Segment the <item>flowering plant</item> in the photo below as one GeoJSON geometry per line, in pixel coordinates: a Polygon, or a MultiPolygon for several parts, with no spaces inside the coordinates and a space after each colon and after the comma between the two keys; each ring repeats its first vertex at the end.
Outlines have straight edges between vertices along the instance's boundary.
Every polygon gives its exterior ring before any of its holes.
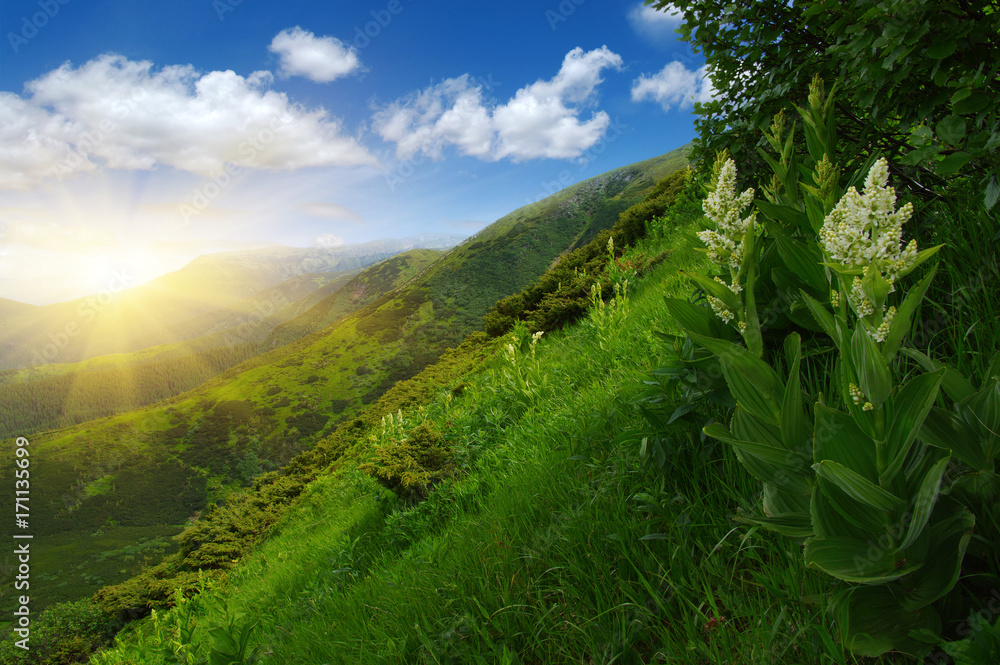
{"type": "Polygon", "coordinates": [[[902,226],[914,212],[908,203],[897,210],[894,190],[888,186],[888,162],[874,159],[854,179],[865,178],[863,190],[838,188],[832,141],[832,105],[815,81],[808,109],[798,109],[809,140],[809,164],[797,164],[788,141],[778,140],[782,122],[772,126],[772,145],[781,146],[780,161],[768,158],[775,175],[765,193],[769,200],[753,202],[763,219],[764,235],[756,237],[755,213],[743,214],[754,193],[735,194],[735,165],[729,160],[718,167],[715,193],[704,209],[717,228],[699,234],[713,260],[729,268],[731,282],[691,276],[709,295],[714,314],[678,301],[668,301],[668,309],[689,338],[718,357],[726,381],[737,405],[729,422],[705,426],[705,433],[730,445],[745,468],[763,483],[762,515],[742,518],[802,542],[804,563],[840,580],[840,590],[830,599],[845,644],[859,654],[876,655],[895,648],[917,654],[928,647],[913,638],[914,631],[939,632],[942,621],[934,604],[955,586],[976,518],[948,493],[945,476],[951,451],[927,445],[918,435],[938,395],[945,376],[943,367],[898,383],[891,362],[935,273],[934,269],[907,292],[896,308],[888,305],[898,281],[939,249],[918,250],[915,243],[902,244],[902,226]],[[797,320],[826,333],[836,346],[836,368],[832,374],[843,405],[837,409],[836,396],[816,395],[811,406],[804,398],[799,374],[804,355],[799,333],[787,335],[781,355],[763,347],[756,312],[755,287],[763,292],[767,282],[802,283],[787,309],[809,314],[797,320]],[[706,317],[737,321],[745,347],[717,333],[718,325],[706,317]]]}
{"type": "Polygon", "coordinates": [[[732,307],[733,302],[737,302],[736,297],[743,289],[741,282],[745,257],[748,248],[753,246],[755,211],[743,218],[742,212],[753,201],[754,189],[747,189],[737,197],[735,190],[736,170],[733,160],[720,158],[721,165],[718,169],[718,175],[714,190],[707,197],[703,203],[704,214],[715,223],[715,229],[707,229],[696,234],[706,245],[709,258],[715,263],[728,267],[729,282],[716,277],[715,281],[730,292],[730,297],[724,299],[709,293],[708,300],[714,312],[727,324],[735,318],[741,330],[745,330],[744,312],[740,306],[735,313],[732,307]]]}

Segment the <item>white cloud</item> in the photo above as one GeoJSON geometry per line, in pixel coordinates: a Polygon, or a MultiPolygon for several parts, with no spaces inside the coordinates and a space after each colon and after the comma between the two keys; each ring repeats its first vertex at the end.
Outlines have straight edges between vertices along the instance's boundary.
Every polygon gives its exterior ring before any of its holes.
{"type": "Polygon", "coordinates": [[[498,160],[508,157],[515,161],[538,158],[570,158],[578,156],[600,139],[611,120],[604,111],[594,112],[587,121],[580,118],[584,106],[592,100],[605,68],[621,69],[622,58],[605,47],[587,52],[578,47],[567,54],[558,73],[550,80],[538,81],[517,91],[513,98],[491,110],[483,100],[483,86],[473,82],[469,75],[448,79],[378,111],[373,118],[374,128],[384,140],[396,143],[396,156],[406,160],[419,151],[437,158],[446,146],[453,145],[462,154],[489,160],[498,160]]]}
{"type": "Polygon", "coordinates": [[[346,243],[345,239],[331,234],[322,234],[315,239],[316,246],[326,249],[329,249],[339,247],[345,245],[346,243]]]}
{"type": "Polygon", "coordinates": [[[56,175],[62,165],[69,171],[90,171],[97,167],[84,155],[78,154],[69,143],[76,129],[69,120],[30,103],[11,93],[0,92],[0,188],[24,190],[34,187],[46,177],[56,175]]]}
{"type": "Polygon", "coordinates": [[[285,94],[268,89],[273,75],[262,71],[243,77],[230,70],[201,74],[189,65],[166,66],[156,72],[149,61],[136,62],[108,53],[75,68],[68,63],[25,85],[29,98],[0,92],[0,189],[30,189],[51,176],[63,177],[103,167],[128,170],[152,169],[161,164],[208,177],[221,171],[227,162],[265,170],[292,170],[306,167],[375,164],[375,158],[353,138],[344,135],[339,119],[330,118],[325,109],[307,109],[290,101],[285,94]]]}
{"type": "Polygon", "coordinates": [[[641,35],[655,41],[664,39],[675,40],[677,36],[674,31],[683,23],[683,15],[672,5],[668,5],[662,10],[656,10],[651,6],[639,3],[628,12],[628,20],[635,31],[641,35]]]}
{"type": "Polygon", "coordinates": [[[644,75],[633,81],[631,92],[632,101],[637,102],[650,99],[660,104],[666,112],[675,106],[680,109],[691,108],[695,102],[705,103],[713,99],[716,92],[704,66],[694,71],[687,69],[679,60],[668,63],[658,74],[644,75]]]}
{"type": "Polygon", "coordinates": [[[361,224],[365,223],[364,218],[358,213],[348,207],[328,202],[309,202],[298,205],[298,209],[302,212],[312,216],[344,221],[348,221],[361,224]]]}
{"type": "Polygon", "coordinates": [[[327,83],[361,69],[361,64],[355,49],[346,47],[340,40],[329,36],[317,37],[312,33],[298,26],[282,31],[275,36],[268,49],[280,57],[281,72],[283,76],[302,76],[319,83],[327,83]]]}

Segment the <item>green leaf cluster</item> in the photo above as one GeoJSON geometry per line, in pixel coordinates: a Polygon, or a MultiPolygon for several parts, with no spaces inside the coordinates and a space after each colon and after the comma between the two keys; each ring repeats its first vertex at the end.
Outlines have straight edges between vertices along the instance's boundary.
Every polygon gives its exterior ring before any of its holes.
{"type": "Polygon", "coordinates": [[[1000,6],[995,0],[943,4],[929,0],[796,0],[786,3],[733,3],[723,0],[659,0],[651,4],[660,9],[677,8],[685,19],[678,32],[704,55],[717,97],[700,108],[695,156],[708,156],[725,147],[746,168],[758,171],[760,133],[790,100],[804,97],[812,76],[841,81],[838,130],[844,147],[843,166],[850,171],[859,168],[871,153],[882,153],[901,168],[901,178],[912,193],[924,196],[956,176],[967,176],[977,183],[987,209],[1000,197],[1000,22],[1000,6]]]}

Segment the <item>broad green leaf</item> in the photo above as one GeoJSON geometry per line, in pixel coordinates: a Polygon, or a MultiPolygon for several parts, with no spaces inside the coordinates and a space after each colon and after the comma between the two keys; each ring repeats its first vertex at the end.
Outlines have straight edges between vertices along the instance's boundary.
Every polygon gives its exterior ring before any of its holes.
{"type": "Polygon", "coordinates": [[[991,457],[996,451],[996,445],[1000,437],[1000,382],[994,380],[989,382],[980,390],[959,404],[958,409],[963,418],[978,432],[983,443],[983,447],[991,457]]]}
{"type": "Polygon", "coordinates": [[[936,246],[924,250],[918,251],[913,263],[908,267],[900,272],[899,275],[903,276],[907,275],[938,252],[944,244],[936,246]]]}
{"type": "Polygon", "coordinates": [[[824,496],[827,504],[843,522],[839,528],[825,529],[822,534],[826,537],[853,537],[857,534],[876,534],[883,533],[885,529],[883,511],[877,511],[851,497],[842,489],[828,479],[817,474],[815,482],[816,489],[815,494],[824,496]],[[849,529],[842,529],[844,524],[850,525],[849,529]]]}
{"type": "Polygon", "coordinates": [[[806,441],[809,435],[809,425],[803,412],[799,371],[801,355],[801,342],[800,337],[796,332],[786,337],[785,344],[786,353],[793,357],[787,381],[785,387],[781,411],[781,437],[785,448],[791,450],[796,449],[806,441]]]}
{"type": "Polygon", "coordinates": [[[942,151],[942,147],[937,144],[930,144],[915,149],[908,152],[900,160],[903,164],[912,166],[937,155],[942,151]]]}
{"type": "Polygon", "coordinates": [[[896,566],[893,552],[885,551],[872,542],[853,538],[823,538],[815,537],[806,541],[804,554],[806,565],[823,571],[841,580],[867,584],[887,584],[919,569],[922,563],[908,563],[900,567],[896,566]]]}
{"type": "Polygon", "coordinates": [[[778,254],[790,270],[805,284],[816,293],[826,293],[829,287],[829,283],[826,272],[821,264],[823,257],[821,249],[815,242],[804,242],[794,239],[783,234],[775,237],[778,254]]]}
{"type": "MultiPolygon", "coordinates": [[[[830,500],[829,495],[820,489],[820,482],[826,482],[817,477],[810,498],[809,512],[814,531],[817,537],[829,538],[838,537],[845,537],[863,539],[869,538],[871,533],[875,532],[880,528],[877,524],[872,528],[862,528],[842,515],[842,511],[835,503],[830,500]]],[[[840,492],[835,487],[831,486],[831,493],[840,492]]],[[[847,504],[851,502],[846,496],[841,495],[847,504]]]]}
{"type": "Polygon", "coordinates": [[[928,373],[944,368],[945,372],[941,386],[944,392],[955,402],[959,402],[973,395],[976,391],[972,384],[958,371],[914,349],[904,348],[901,352],[917,361],[928,373]]]}
{"type": "Polygon", "coordinates": [[[781,448],[788,450],[784,445],[781,434],[780,427],[767,423],[749,413],[744,409],[736,409],[731,422],[732,432],[739,439],[758,442],[776,448],[781,448]]]}
{"type": "Polygon", "coordinates": [[[913,654],[921,654],[928,650],[930,646],[913,638],[911,634],[923,632],[939,635],[941,630],[940,618],[932,607],[927,607],[915,612],[903,610],[897,598],[899,585],[887,586],[863,586],[850,589],[834,603],[834,615],[841,628],[842,638],[847,647],[857,655],[875,657],[892,650],[913,654]]]}
{"type": "Polygon", "coordinates": [[[669,313],[685,331],[707,336],[715,336],[718,331],[718,318],[713,311],[706,307],[701,307],[680,299],[666,298],[666,305],[669,313]]]}
{"type": "Polygon", "coordinates": [[[843,335],[840,328],[837,326],[834,315],[824,306],[804,291],[799,291],[809,311],[815,320],[839,348],[843,348],[843,335]]]}
{"type": "Polygon", "coordinates": [[[927,48],[926,53],[927,57],[934,59],[940,60],[948,57],[954,53],[958,45],[956,40],[952,39],[947,39],[935,42],[927,48]]]}
{"type": "Polygon", "coordinates": [[[789,538],[800,539],[808,538],[814,535],[809,515],[805,513],[788,513],[772,517],[758,516],[749,517],[744,515],[737,517],[737,521],[746,522],[759,525],[789,538]]]}
{"type": "Polygon", "coordinates": [[[775,371],[768,365],[745,349],[730,342],[693,334],[691,339],[719,356],[728,385],[738,404],[759,418],[773,425],[779,425],[780,404],[783,393],[783,387],[775,371]]]}
{"type": "Polygon", "coordinates": [[[794,494],[781,490],[770,484],[764,484],[762,490],[761,505],[765,514],[770,517],[795,513],[805,515],[809,520],[811,499],[811,493],[808,495],[794,494]]]}
{"type": "Polygon", "coordinates": [[[742,311],[742,305],[737,295],[727,286],[706,276],[695,273],[687,273],[688,277],[695,282],[706,292],[710,295],[722,301],[728,309],[735,313],[742,311]]]}
{"type": "Polygon", "coordinates": [[[979,438],[973,430],[953,413],[940,408],[934,407],[929,412],[923,422],[919,435],[921,439],[930,445],[943,450],[950,450],[954,456],[974,469],[984,469],[988,467],[989,462],[981,447],[979,438]]]}
{"type": "Polygon", "coordinates": [[[940,370],[934,373],[920,375],[910,380],[901,388],[892,401],[894,415],[886,441],[886,457],[889,466],[880,473],[881,485],[889,485],[902,467],[909,453],[919,431],[938,394],[945,370],[940,370]]]}
{"type": "Polygon", "coordinates": [[[965,119],[957,115],[949,115],[942,119],[935,127],[935,133],[943,142],[954,146],[958,144],[964,136],[966,131],[966,123],[965,119]]]}
{"type": "Polygon", "coordinates": [[[876,409],[882,406],[892,389],[892,378],[888,367],[880,351],[868,333],[863,328],[858,328],[853,333],[850,343],[850,352],[849,357],[855,373],[858,378],[858,384],[869,400],[876,409]]]}
{"type": "Polygon", "coordinates": [[[963,151],[958,151],[948,155],[936,166],[936,173],[940,175],[950,175],[956,173],[968,163],[974,157],[970,153],[963,151]]]}
{"type": "Polygon", "coordinates": [[[924,557],[924,566],[904,581],[900,602],[903,610],[914,611],[927,606],[949,592],[954,586],[959,576],[963,559],[975,525],[975,517],[958,502],[947,498],[942,498],[935,510],[928,527],[930,545],[924,557]]]}
{"type": "Polygon", "coordinates": [[[880,311],[883,309],[892,286],[883,276],[877,265],[873,264],[865,275],[862,280],[863,289],[873,304],[875,310],[880,311]]]}
{"type": "Polygon", "coordinates": [[[828,208],[832,209],[836,199],[834,194],[828,195],[829,203],[820,199],[820,189],[803,184],[801,187],[812,195],[804,198],[806,213],[810,223],[810,228],[806,233],[818,234],[823,225],[828,208]]]}
{"type": "MultiPolygon", "coordinates": [[[[749,351],[758,358],[763,355],[763,345],[759,320],[756,307],[756,302],[754,290],[756,281],[756,261],[751,258],[748,262],[748,271],[745,290],[746,311],[745,315],[743,337],[749,351]]],[[[753,224],[747,232],[745,243],[747,255],[753,257],[753,224]]]]}
{"type": "Polygon", "coordinates": [[[812,467],[818,475],[836,486],[853,499],[880,511],[886,512],[899,509],[903,506],[903,501],[899,498],[876,485],[858,473],[843,465],[831,460],[816,463],[812,467]]]}
{"type": "Polygon", "coordinates": [[[949,461],[951,457],[945,456],[934,465],[923,478],[914,498],[911,510],[911,517],[906,536],[900,546],[900,550],[910,547],[920,535],[925,527],[937,501],[943,475],[949,461]]]}
{"type": "Polygon", "coordinates": [[[239,651],[239,646],[233,638],[224,628],[218,627],[208,631],[214,641],[214,650],[219,652],[224,655],[229,656],[235,656],[239,651]]]}
{"type": "Polygon", "coordinates": [[[762,199],[755,199],[754,204],[761,213],[766,217],[780,222],[782,226],[792,230],[803,228],[810,228],[810,224],[807,216],[803,211],[787,206],[775,204],[762,199]]]}
{"type": "Polygon", "coordinates": [[[994,354],[989,367],[983,378],[982,385],[983,388],[997,377],[1000,377],[1000,350],[994,354]]]}
{"type": "Polygon", "coordinates": [[[976,91],[956,103],[953,110],[957,114],[962,114],[969,115],[977,113],[987,107],[991,101],[989,96],[981,92],[976,91]]]}
{"type": "Polygon", "coordinates": [[[786,491],[796,494],[808,494],[811,489],[808,477],[803,471],[801,462],[787,451],[756,442],[737,439],[721,424],[715,423],[703,428],[706,435],[716,438],[734,447],[741,462],[750,473],[763,482],[772,484],[786,491]]]}
{"type": "Polygon", "coordinates": [[[814,444],[813,457],[815,461],[832,460],[855,471],[872,482],[877,481],[876,450],[875,441],[862,430],[849,415],[817,403],[814,409],[814,421],[813,438],[814,444]]]}
{"type": "Polygon", "coordinates": [[[897,309],[896,315],[890,325],[890,329],[882,346],[882,354],[886,361],[890,363],[899,348],[903,338],[910,330],[913,315],[921,303],[925,293],[936,274],[938,267],[936,263],[927,275],[918,282],[915,286],[909,289],[907,295],[897,309]]]}
{"type": "Polygon", "coordinates": [[[984,200],[984,205],[988,210],[992,208],[1000,197],[1000,185],[995,174],[990,176],[988,184],[985,191],[984,200]]]}

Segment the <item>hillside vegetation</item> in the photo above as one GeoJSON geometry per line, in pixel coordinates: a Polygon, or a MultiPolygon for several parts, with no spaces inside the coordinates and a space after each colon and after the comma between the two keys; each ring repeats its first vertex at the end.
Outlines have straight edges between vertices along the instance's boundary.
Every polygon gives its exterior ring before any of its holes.
{"type": "Polygon", "coordinates": [[[200,256],[182,268],[136,287],[130,274],[115,274],[104,291],[76,300],[39,307],[8,301],[0,305],[5,315],[0,320],[0,369],[22,368],[49,363],[72,363],[102,355],[125,353],[196,338],[249,323],[257,324],[321,286],[314,278],[300,277],[315,273],[352,272],[411,248],[451,248],[461,237],[425,233],[425,237],[372,242],[328,249],[278,247],[200,256]]]}
{"type": "Polygon", "coordinates": [[[190,341],[158,346],[131,353],[102,356],[71,364],[53,364],[0,372],[0,436],[27,435],[36,432],[62,428],[145,406],[185,392],[273,347],[273,329],[292,319],[306,323],[288,323],[296,331],[287,336],[292,340],[315,331],[406,283],[442,254],[439,250],[408,250],[359,273],[308,273],[264,290],[252,298],[227,309],[227,318],[217,311],[211,315],[221,330],[190,341]]]}
{"type": "MultiPolygon", "coordinates": [[[[482,247],[463,246],[444,256],[405,285],[374,300],[330,326],[233,367],[195,389],[152,406],[32,437],[34,466],[33,518],[51,545],[38,556],[38,565],[52,572],[38,581],[40,605],[77,599],[135,574],[143,563],[153,563],[179,547],[175,537],[189,518],[253,483],[262,474],[280,468],[333,433],[350,428],[367,407],[398,382],[413,376],[481,325],[488,305],[537,278],[587,228],[594,228],[593,210],[638,200],[656,186],[650,172],[683,164],[683,150],[636,167],[626,167],[574,187],[581,195],[554,213],[545,205],[482,247]],[[489,261],[495,242],[524,258],[517,270],[503,260],[489,261]],[[479,281],[491,285],[489,298],[457,287],[479,281]],[[61,552],[74,545],[81,553],[69,567],[61,552]],[[140,547],[152,542],[138,554],[129,547],[140,547]]],[[[381,270],[377,267],[360,284],[376,285],[381,270]]],[[[605,215],[598,226],[610,226],[616,221],[605,215]]],[[[339,306],[334,295],[329,309],[339,306]]]]}

